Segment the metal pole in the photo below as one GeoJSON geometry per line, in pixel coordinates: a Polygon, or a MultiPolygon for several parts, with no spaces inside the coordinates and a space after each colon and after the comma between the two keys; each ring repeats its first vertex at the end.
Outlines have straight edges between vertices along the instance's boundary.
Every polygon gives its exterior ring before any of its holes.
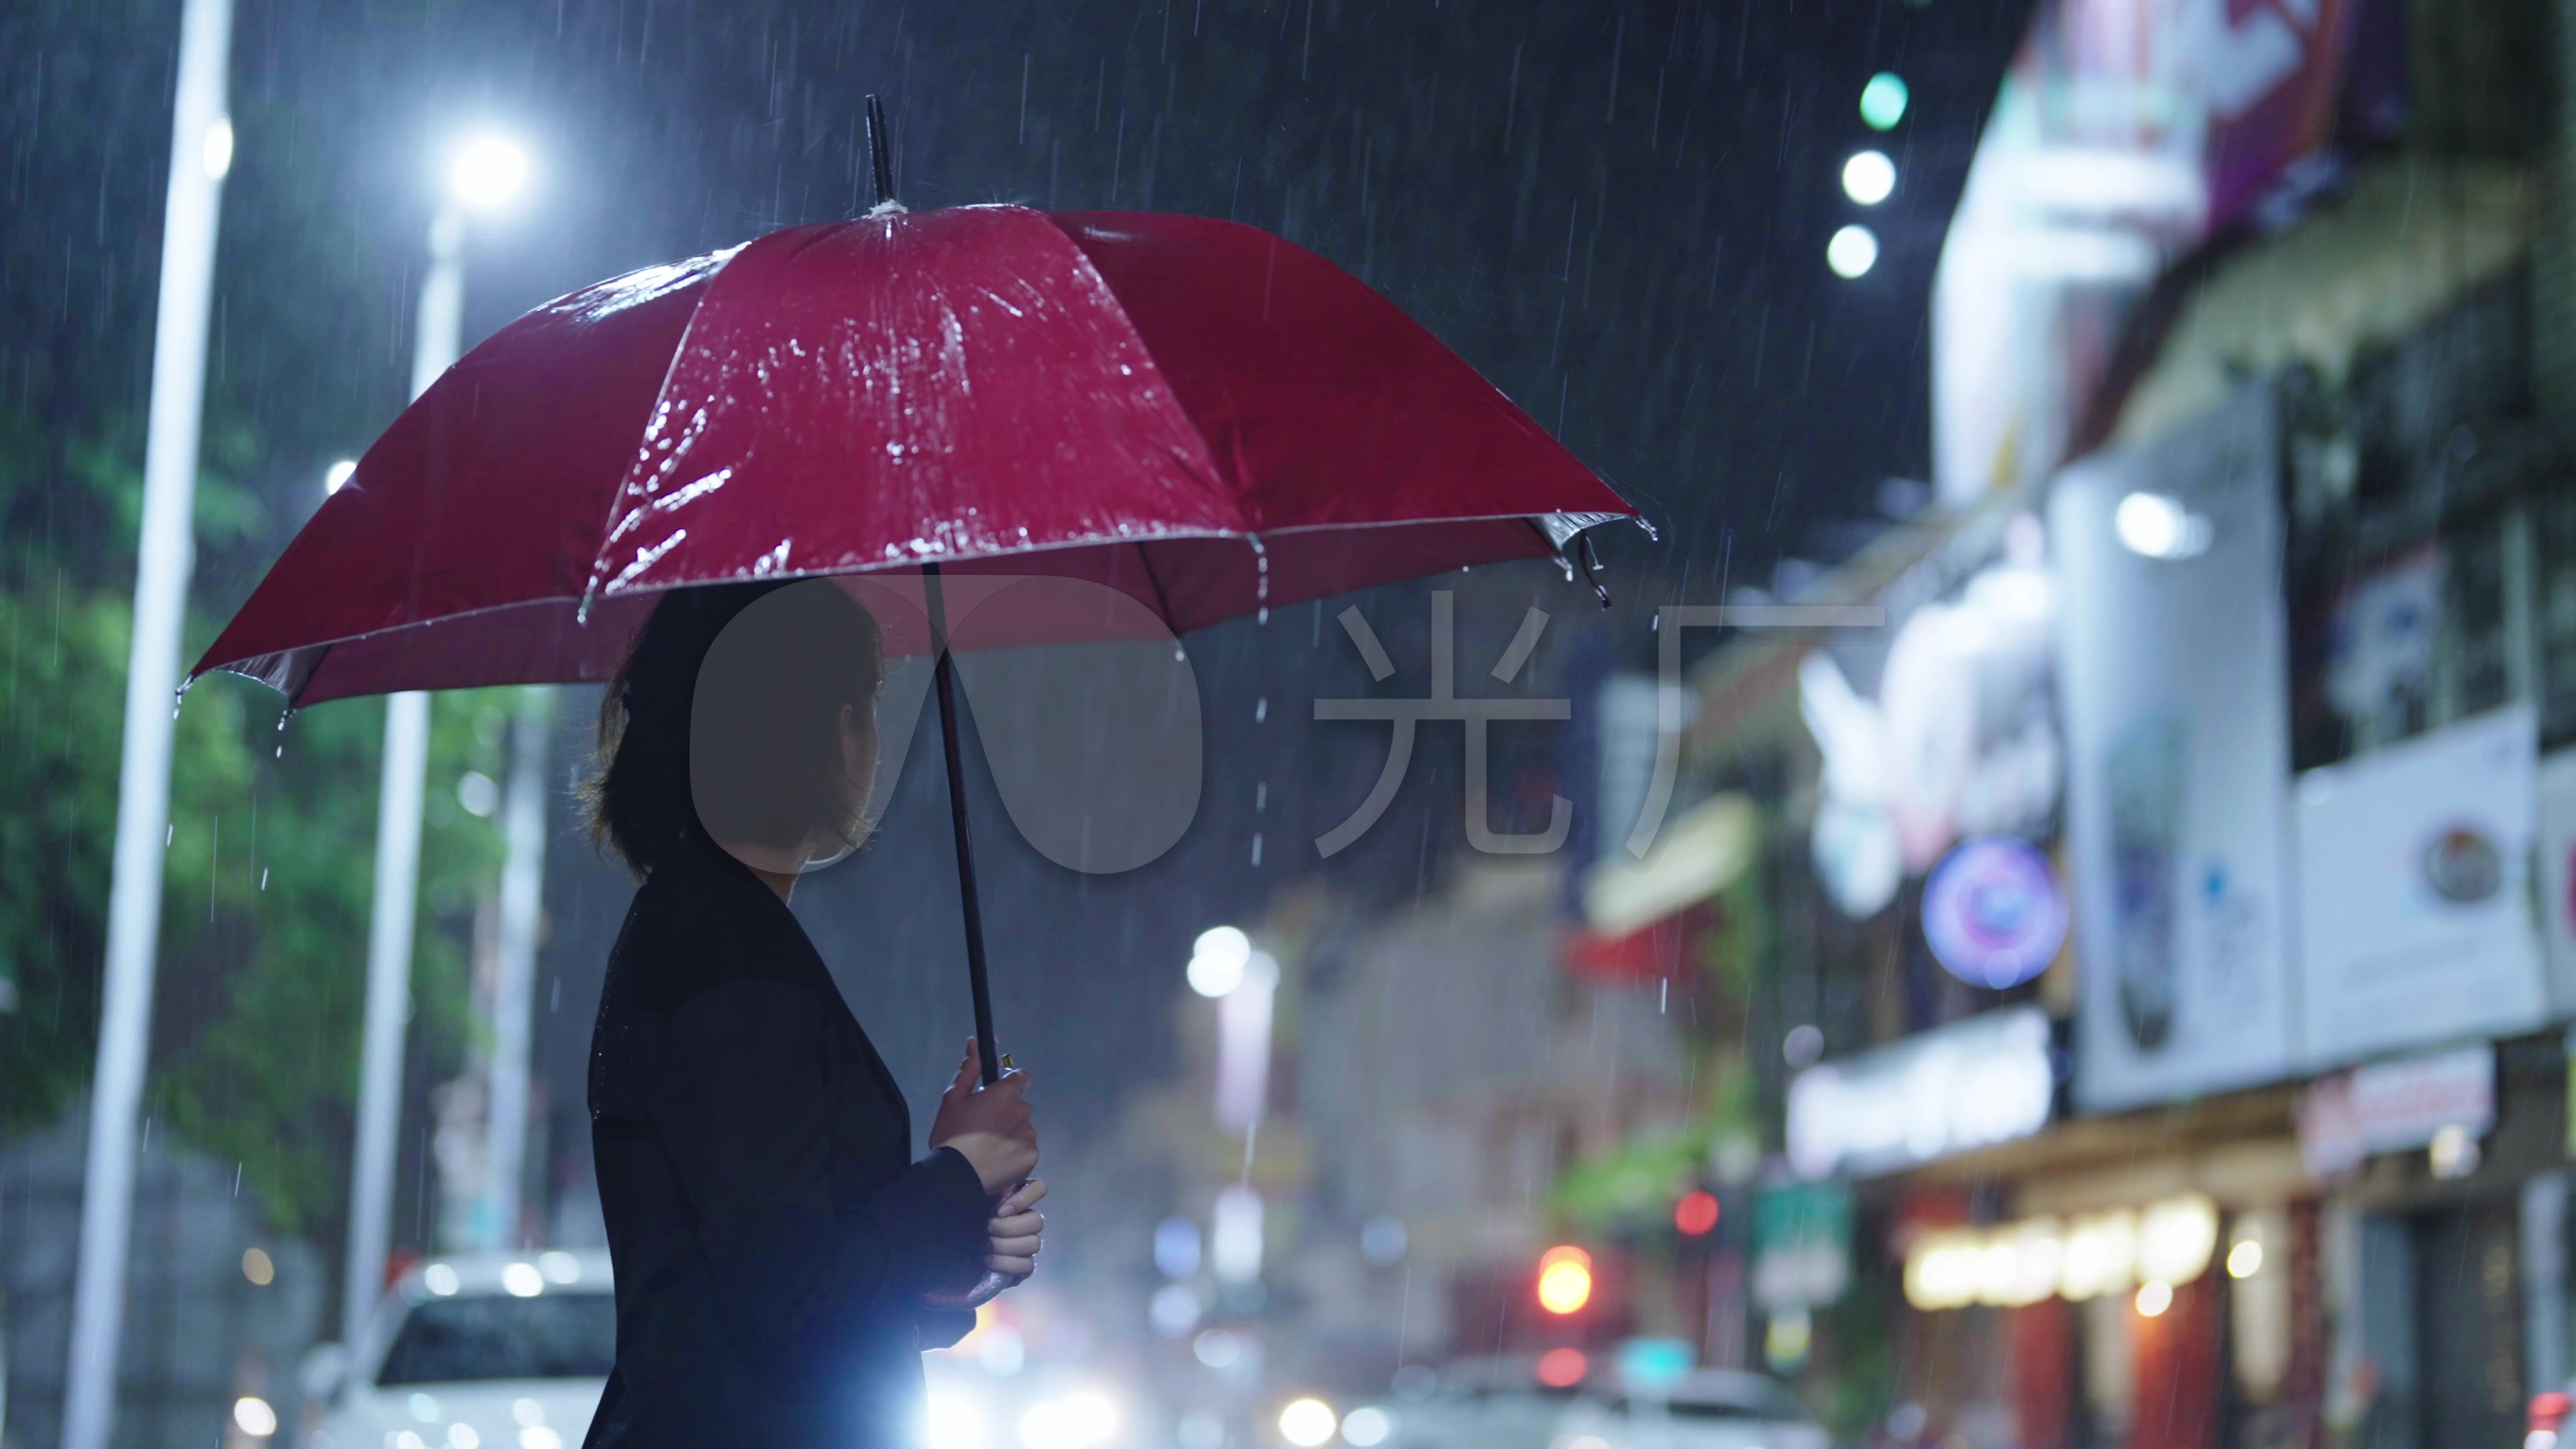
{"type": "MultiPolygon", "coordinates": [[[[1000,1080],[1003,1060],[997,1053],[978,883],[969,828],[953,656],[944,605],[944,592],[939,564],[932,562],[923,566],[926,609],[934,658],[934,683],[959,880],[972,1009],[983,1087],[991,1088],[1000,1080]]],[[[1017,1281],[989,1268],[974,1287],[959,1296],[928,1294],[931,1306],[950,1310],[981,1306],[1017,1281]]],[[[883,125],[872,121],[872,134],[883,135],[883,125]]]]}
{"type": "Polygon", "coordinates": [[[952,835],[958,871],[973,1020],[979,1048],[981,1081],[987,1088],[998,1083],[1001,1068],[996,1046],[979,891],[969,827],[952,655],[949,645],[939,564],[924,565],[925,601],[934,654],[934,683],[952,821],[952,835]]]}
{"type": "Polygon", "coordinates": [[[493,1008],[493,1051],[488,1098],[486,1249],[518,1247],[530,1077],[531,996],[540,920],[546,838],[546,782],[551,696],[539,687],[524,691],[513,729],[511,770],[503,810],[507,853],[500,886],[497,963],[493,1008]]]}
{"type": "MultiPolygon", "coordinates": [[[[422,808],[429,734],[429,699],[423,691],[407,691],[388,696],[383,759],[347,1258],[344,1273],[343,1342],[354,1348],[374,1307],[387,1258],[412,960],[422,808]]],[[[453,209],[441,208],[429,231],[430,267],[423,282],[411,393],[416,399],[455,361],[461,349],[463,222],[453,209]]]]}
{"type": "Polygon", "coordinates": [[[174,115],[148,426],[100,1024],[64,1403],[64,1449],[106,1449],[113,1418],[137,1148],[136,1117],[146,1070],[169,803],[169,780],[184,611],[193,551],[192,515],[221,184],[234,144],[225,106],[231,0],[184,0],[176,72],[174,115]]]}

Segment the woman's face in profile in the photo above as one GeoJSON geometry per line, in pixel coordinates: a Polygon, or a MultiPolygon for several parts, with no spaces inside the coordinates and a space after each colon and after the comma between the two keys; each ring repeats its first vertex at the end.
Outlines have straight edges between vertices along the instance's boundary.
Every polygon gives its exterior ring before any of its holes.
{"type": "Polygon", "coordinates": [[[873,706],[841,705],[837,722],[837,767],[818,782],[820,798],[811,801],[811,817],[816,823],[803,840],[792,843],[749,838],[740,830],[710,829],[721,849],[753,868],[773,874],[795,874],[818,869],[844,859],[862,843],[879,753],[873,706]]]}
{"type": "Polygon", "coordinates": [[[695,810],[709,837],[738,860],[770,875],[791,875],[838,861],[855,850],[863,835],[880,752],[874,707],[882,676],[874,624],[859,607],[828,582],[789,585],[748,605],[714,640],[701,663],[692,706],[689,771],[695,810]]]}

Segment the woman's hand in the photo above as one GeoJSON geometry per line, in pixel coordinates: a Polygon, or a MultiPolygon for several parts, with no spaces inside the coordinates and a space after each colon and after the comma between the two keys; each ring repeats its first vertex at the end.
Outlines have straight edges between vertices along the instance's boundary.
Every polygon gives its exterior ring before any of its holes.
{"type": "Polygon", "coordinates": [[[1031,1074],[1020,1069],[1007,1073],[991,1088],[981,1088],[977,1045],[971,1037],[952,1086],[945,1090],[929,1136],[932,1147],[956,1149],[975,1170],[987,1194],[998,1198],[1029,1178],[1039,1160],[1036,1132],[1025,1093],[1031,1074]]]}
{"type": "Polygon", "coordinates": [[[991,1251],[985,1262],[989,1269],[1015,1279],[1024,1279],[1033,1273],[1044,1226],[1044,1217],[1031,1209],[1046,1195],[1047,1187],[1043,1180],[1031,1179],[998,1205],[988,1228],[991,1251]]]}

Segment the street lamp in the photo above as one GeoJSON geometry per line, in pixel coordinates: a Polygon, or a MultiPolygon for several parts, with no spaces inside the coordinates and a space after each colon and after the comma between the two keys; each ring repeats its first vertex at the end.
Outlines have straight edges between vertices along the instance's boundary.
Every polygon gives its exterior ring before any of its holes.
{"type": "Polygon", "coordinates": [[[1241,984],[1253,953],[1249,939],[1238,927],[1217,926],[1201,933],[1194,943],[1193,954],[1186,971],[1186,978],[1193,991],[1204,998],[1223,999],[1241,984]]]}
{"type": "Polygon", "coordinates": [[[194,548],[192,519],[222,182],[235,156],[226,104],[231,0],[183,0],[173,64],[172,161],[167,178],[118,791],[102,967],[100,1013],[62,1403],[64,1449],[102,1449],[111,1439],[131,1232],[132,1197],[140,1144],[137,1133],[149,1040],[169,815],[169,780],[185,603],[194,548]]]}
{"type": "Polygon", "coordinates": [[[474,138],[459,151],[449,173],[449,193],[459,203],[478,210],[491,210],[511,200],[525,183],[530,166],[525,151],[507,138],[489,134],[474,138]]]}
{"type": "MultiPolygon", "coordinates": [[[[429,731],[427,693],[407,690],[388,697],[382,769],[349,1235],[344,1279],[343,1342],[355,1344],[372,1311],[388,1248],[418,876],[421,821],[429,731]]],[[[428,230],[429,267],[423,282],[410,393],[416,400],[455,362],[462,350],[463,255],[466,215],[498,208],[522,191],[531,168],[524,149],[501,135],[485,133],[469,140],[450,157],[445,194],[428,230]]],[[[534,938],[535,893],[514,878],[531,868],[520,859],[522,830],[512,829],[510,858],[504,872],[499,993],[527,991],[527,957],[534,938]]],[[[525,1103],[524,1013],[520,1013],[519,1103],[525,1103]]],[[[522,727],[513,743],[523,748],[543,734],[522,727]]]]}

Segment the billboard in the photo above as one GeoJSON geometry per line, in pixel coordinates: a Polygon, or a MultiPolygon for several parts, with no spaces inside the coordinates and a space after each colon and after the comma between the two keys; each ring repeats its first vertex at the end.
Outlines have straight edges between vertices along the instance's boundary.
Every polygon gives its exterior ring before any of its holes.
{"type": "Polygon", "coordinates": [[[2536,854],[2536,898],[2543,925],[2547,977],[2554,1015],[2576,1017],[2576,750],[2562,750],[2540,761],[2538,776],[2539,845],[2536,854]]]}
{"type": "Polygon", "coordinates": [[[2063,761],[2053,713],[2052,639],[2056,597],[2039,519],[2018,511],[2003,519],[1991,545],[1964,529],[1947,550],[1911,569],[1877,599],[1891,620],[1886,628],[1838,629],[1799,662],[1799,708],[1821,759],[1820,796],[1811,836],[1811,860],[1829,898],[1846,916],[1866,920],[1891,904],[1906,879],[1925,875],[1964,839],[1982,836],[2046,837],[2054,831],[2063,761]]]}
{"type": "Polygon", "coordinates": [[[2305,775],[2298,782],[2297,804],[2306,1058],[2320,1066],[2391,1049],[2535,1029],[2551,1016],[2531,909],[2530,873],[2537,813],[2537,715],[2522,703],[2305,775]]]}
{"type": "Polygon", "coordinates": [[[2197,424],[2140,449],[2097,455],[2063,473],[2048,507],[2052,550],[2060,565],[2058,671],[2068,756],[2067,835],[2080,955],[2076,1101],[2086,1111],[2114,1110],[2278,1079],[2292,1068],[2291,941],[2294,907],[2287,864],[2288,675],[2274,420],[2269,395],[2249,387],[2197,424]]]}
{"type": "Polygon", "coordinates": [[[1786,1157],[1801,1178],[1879,1175],[2036,1133],[2050,1121],[2056,1080],[2048,1017],[2035,1006],[2017,1006],[1952,1022],[1867,1052],[1810,1067],[1791,1080],[1786,1101],[1786,1157]]]}
{"type": "Polygon", "coordinates": [[[2401,116],[2404,7],[2365,0],[2040,0],[1985,127],[1943,250],[1932,301],[1934,472],[1939,496],[1955,504],[2041,480],[2076,448],[2081,420],[2111,377],[2130,314],[2163,271],[2215,235],[2269,208],[2310,195],[2334,179],[2340,151],[2393,133],[2401,116]]]}

